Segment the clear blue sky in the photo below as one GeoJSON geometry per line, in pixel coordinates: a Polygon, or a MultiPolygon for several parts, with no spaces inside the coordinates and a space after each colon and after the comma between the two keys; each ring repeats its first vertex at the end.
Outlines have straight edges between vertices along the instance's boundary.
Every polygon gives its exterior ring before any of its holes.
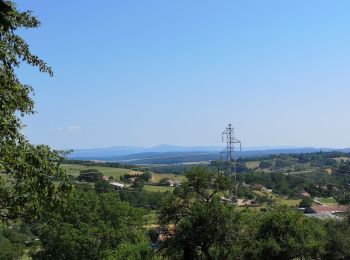
{"type": "Polygon", "coordinates": [[[32,84],[36,91],[35,97],[37,114],[25,120],[27,126],[24,131],[33,143],[45,143],[57,148],[85,148],[124,145],[150,146],[164,143],[180,145],[221,145],[220,134],[228,123],[232,123],[245,147],[260,146],[283,146],[350,147],[350,15],[350,1],[301,0],[269,1],[256,0],[226,1],[185,0],[165,1],[108,0],[104,1],[80,0],[49,1],[45,0],[19,0],[18,7],[22,10],[31,9],[43,24],[39,29],[25,31],[21,33],[30,44],[32,51],[44,59],[53,67],[56,75],[52,78],[25,67],[18,72],[24,82],[32,84]]]}

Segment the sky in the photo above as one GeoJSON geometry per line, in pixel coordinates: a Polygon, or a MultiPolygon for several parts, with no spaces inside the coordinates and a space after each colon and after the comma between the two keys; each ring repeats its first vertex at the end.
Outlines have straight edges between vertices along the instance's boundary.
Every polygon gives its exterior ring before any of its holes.
{"type": "Polygon", "coordinates": [[[221,133],[229,122],[235,127],[236,137],[242,141],[243,147],[277,146],[350,147],[350,98],[350,1],[302,0],[234,0],[209,1],[205,0],[179,0],[175,1],[153,0],[107,0],[103,1],[81,0],[48,1],[44,0],[17,0],[19,10],[32,10],[42,23],[40,28],[20,32],[30,45],[32,51],[43,59],[53,68],[55,75],[51,78],[25,65],[17,72],[22,81],[32,85],[35,90],[36,114],[23,119],[26,126],[23,130],[33,144],[48,144],[57,149],[123,146],[151,146],[161,144],[186,145],[221,145],[221,133]]]}

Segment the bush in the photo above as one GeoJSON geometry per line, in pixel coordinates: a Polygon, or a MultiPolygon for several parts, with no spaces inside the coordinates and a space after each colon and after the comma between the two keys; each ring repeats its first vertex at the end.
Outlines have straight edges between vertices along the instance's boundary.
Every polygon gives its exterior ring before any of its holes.
{"type": "Polygon", "coordinates": [[[82,170],[77,178],[79,181],[94,182],[95,182],[102,179],[103,175],[102,173],[95,169],[89,169],[85,170],[82,170]]]}

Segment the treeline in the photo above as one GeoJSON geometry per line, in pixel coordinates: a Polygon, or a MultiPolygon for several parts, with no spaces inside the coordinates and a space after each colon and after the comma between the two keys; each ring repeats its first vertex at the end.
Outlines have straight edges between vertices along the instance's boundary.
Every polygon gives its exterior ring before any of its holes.
{"type": "Polygon", "coordinates": [[[337,151],[329,152],[321,152],[306,153],[286,154],[275,154],[267,156],[263,156],[244,158],[238,158],[237,161],[239,163],[243,163],[255,161],[260,161],[260,166],[259,164],[260,169],[265,169],[269,168],[274,169],[278,169],[290,167],[298,168],[306,165],[306,163],[308,167],[336,167],[343,159],[350,158],[350,153],[336,152],[337,151]],[[335,160],[340,157],[339,161],[335,160]]]}
{"type": "Polygon", "coordinates": [[[85,165],[91,167],[97,166],[101,166],[115,168],[136,169],[138,167],[134,165],[125,164],[121,164],[117,162],[100,162],[85,160],[74,160],[65,158],[62,162],[64,164],[78,164],[85,165]]]}

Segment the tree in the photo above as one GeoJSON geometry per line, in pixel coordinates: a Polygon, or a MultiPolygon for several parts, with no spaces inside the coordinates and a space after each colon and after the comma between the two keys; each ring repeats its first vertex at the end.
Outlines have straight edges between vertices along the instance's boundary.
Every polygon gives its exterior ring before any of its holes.
{"type": "Polygon", "coordinates": [[[273,209],[269,209],[266,213],[257,215],[255,227],[250,226],[250,242],[244,244],[244,259],[319,259],[322,255],[325,244],[325,231],[321,223],[317,220],[305,217],[302,213],[295,210],[290,209],[285,206],[281,206],[273,209]]]}
{"type": "Polygon", "coordinates": [[[22,62],[38,68],[42,72],[52,75],[52,70],[45,62],[30,52],[28,44],[17,34],[18,29],[37,28],[40,23],[29,11],[23,12],[18,11],[14,3],[10,1],[0,0],[0,109],[0,209],[0,218],[4,221],[21,217],[33,220],[39,218],[42,213],[55,207],[65,199],[71,188],[67,176],[59,167],[62,160],[62,154],[43,145],[37,146],[31,145],[21,132],[22,126],[21,117],[34,113],[34,102],[32,98],[33,90],[31,86],[21,83],[15,72],[22,62]],[[11,185],[4,185],[7,181],[11,185]],[[53,183],[54,179],[57,184],[53,183]]]}
{"type": "Polygon", "coordinates": [[[95,189],[97,193],[100,193],[109,192],[115,189],[115,187],[109,183],[109,181],[101,179],[101,180],[96,181],[95,184],[95,189]]]}
{"type": "Polygon", "coordinates": [[[271,161],[267,160],[262,160],[259,165],[260,168],[264,169],[269,168],[273,166],[273,163],[271,161]]]}
{"type": "Polygon", "coordinates": [[[103,174],[99,171],[95,169],[84,169],[86,170],[81,170],[79,176],[76,178],[80,181],[92,182],[96,182],[103,179],[103,174]]]}
{"type": "Polygon", "coordinates": [[[143,189],[144,185],[144,180],[140,178],[137,178],[133,184],[132,187],[136,189],[140,189],[139,190],[143,189]]]}
{"type": "Polygon", "coordinates": [[[67,204],[64,208],[56,211],[49,215],[45,225],[39,231],[39,236],[42,242],[41,251],[34,255],[34,259],[104,259],[108,258],[113,259],[130,259],[125,256],[132,255],[136,257],[131,259],[141,259],[153,255],[145,231],[142,227],[144,210],[140,209],[136,209],[121,201],[115,193],[104,193],[99,195],[95,193],[87,192],[74,192],[67,204]]]}
{"type": "Polygon", "coordinates": [[[138,178],[140,178],[144,180],[146,182],[150,181],[152,179],[152,175],[151,173],[147,171],[148,172],[145,172],[138,176],[138,178]]]}
{"type": "Polygon", "coordinates": [[[172,181],[168,178],[162,178],[161,180],[160,178],[159,185],[162,186],[169,186],[170,185],[170,181],[172,181]]]}
{"type": "Polygon", "coordinates": [[[299,204],[299,207],[310,207],[312,205],[313,201],[314,200],[310,197],[304,197],[299,204]]]}
{"type": "Polygon", "coordinates": [[[327,242],[325,248],[324,259],[350,259],[350,223],[347,218],[347,220],[339,221],[328,220],[325,225],[327,232],[327,242]]]}
{"type": "Polygon", "coordinates": [[[232,249],[235,242],[238,238],[238,220],[239,216],[232,206],[221,203],[219,193],[226,192],[233,189],[233,183],[231,178],[220,173],[213,173],[202,167],[196,167],[186,174],[188,180],[175,190],[173,194],[169,194],[165,199],[159,212],[159,219],[160,229],[162,233],[166,238],[161,244],[160,250],[163,255],[177,259],[193,259],[201,257],[205,259],[229,259],[233,252],[232,249]]]}

